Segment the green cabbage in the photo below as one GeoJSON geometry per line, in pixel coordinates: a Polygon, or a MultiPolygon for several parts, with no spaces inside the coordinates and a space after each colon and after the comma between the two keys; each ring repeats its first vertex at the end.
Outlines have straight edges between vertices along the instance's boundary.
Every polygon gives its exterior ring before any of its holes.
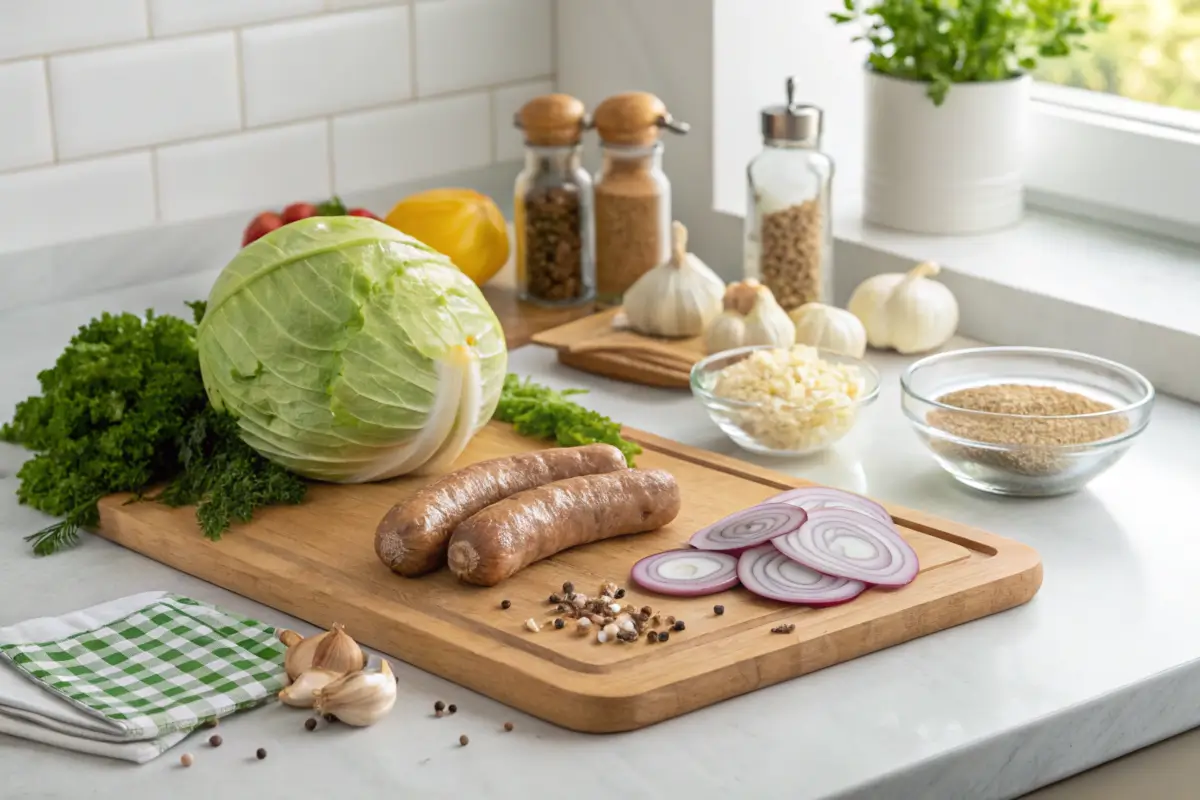
{"type": "Polygon", "coordinates": [[[245,247],[221,273],[212,289],[196,338],[203,380],[211,404],[236,416],[244,441],[267,458],[302,476],[339,483],[369,482],[411,472],[444,470],[492,415],[502,390],[508,360],[501,324],[477,287],[444,256],[386,224],[365,217],[311,217],[280,228],[245,247]]]}

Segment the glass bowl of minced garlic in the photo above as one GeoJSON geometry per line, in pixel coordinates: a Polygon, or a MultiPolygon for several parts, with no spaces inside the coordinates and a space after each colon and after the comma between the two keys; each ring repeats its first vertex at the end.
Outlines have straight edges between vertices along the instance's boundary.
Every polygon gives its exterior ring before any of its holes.
{"type": "Polygon", "coordinates": [[[1149,423],[1155,396],[1153,385],[1137,371],[1113,361],[1074,351],[1032,347],[986,347],[947,351],[924,358],[911,365],[901,377],[903,411],[939,465],[961,483],[989,493],[1013,496],[1052,496],[1076,491],[1117,462],[1149,423]]]}

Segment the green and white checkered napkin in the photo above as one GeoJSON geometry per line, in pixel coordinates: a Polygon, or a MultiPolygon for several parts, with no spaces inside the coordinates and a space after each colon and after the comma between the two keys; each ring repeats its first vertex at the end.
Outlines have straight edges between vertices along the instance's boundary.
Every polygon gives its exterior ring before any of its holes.
{"type": "Polygon", "coordinates": [[[54,744],[137,761],[146,761],[171,747],[202,722],[260,704],[276,695],[285,684],[284,649],[269,626],[185,597],[154,591],[58,618],[33,620],[0,631],[0,659],[29,681],[12,681],[12,669],[0,672],[0,731],[54,744]],[[65,736],[110,746],[104,748],[61,740],[65,736]],[[122,743],[142,744],[121,750],[122,743]]]}

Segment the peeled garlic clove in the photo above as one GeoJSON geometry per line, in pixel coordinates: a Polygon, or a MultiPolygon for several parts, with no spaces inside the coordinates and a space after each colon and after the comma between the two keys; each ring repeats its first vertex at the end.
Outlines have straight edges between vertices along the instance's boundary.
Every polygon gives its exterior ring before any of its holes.
{"type": "Polygon", "coordinates": [[[315,702],[315,692],[323,688],[340,677],[339,673],[321,669],[310,669],[297,677],[295,681],[278,693],[278,698],[284,703],[290,706],[304,708],[312,708],[315,702]]]}
{"type": "Polygon", "coordinates": [[[313,661],[316,650],[320,644],[329,634],[323,633],[304,638],[294,631],[288,630],[282,630],[277,633],[277,638],[288,647],[285,656],[285,669],[290,680],[296,680],[300,675],[313,667],[313,661]]]}
{"type": "Polygon", "coordinates": [[[313,654],[312,667],[329,670],[342,674],[360,670],[366,665],[366,658],[360,647],[344,630],[343,626],[335,623],[331,631],[323,637],[313,654]]]}
{"type": "Polygon", "coordinates": [[[341,722],[354,726],[369,726],[390,712],[396,701],[396,681],[388,661],[384,660],[379,670],[372,672],[361,670],[344,676],[330,683],[316,692],[315,708],[322,714],[334,714],[341,722]]]}

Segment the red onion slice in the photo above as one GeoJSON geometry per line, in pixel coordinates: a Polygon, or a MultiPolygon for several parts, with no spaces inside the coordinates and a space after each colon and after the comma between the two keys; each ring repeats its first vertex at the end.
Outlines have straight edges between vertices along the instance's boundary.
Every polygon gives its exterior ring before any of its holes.
{"type": "Polygon", "coordinates": [[[745,588],[762,597],[787,603],[821,606],[836,605],[854,599],[867,588],[862,582],[823,574],[802,565],[787,557],[770,543],[744,551],[738,560],[737,574],[745,588]]]}
{"type": "Polygon", "coordinates": [[[892,524],[892,518],[885,508],[874,501],[859,495],[830,487],[812,486],[790,490],[767,499],[764,503],[782,503],[794,505],[810,512],[827,508],[841,508],[860,512],[886,523],[892,524]]]}
{"type": "Polygon", "coordinates": [[[916,555],[891,522],[886,523],[856,511],[839,508],[826,508],[811,512],[806,522],[797,531],[772,540],[771,544],[787,557],[820,572],[882,586],[904,586],[918,575],[919,563],[916,555]]]}
{"type": "Polygon", "coordinates": [[[691,546],[700,550],[719,551],[740,551],[766,542],[774,538],[797,530],[808,516],[804,509],[782,503],[763,503],[734,513],[698,531],[688,540],[691,546]]]}
{"type": "Polygon", "coordinates": [[[633,567],[631,577],[642,588],[657,593],[676,596],[699,596],[717,593],[732,588],[738,584],[737,559],[725,553],[685,549],[662,552],[639,560],[633,567]]]}

